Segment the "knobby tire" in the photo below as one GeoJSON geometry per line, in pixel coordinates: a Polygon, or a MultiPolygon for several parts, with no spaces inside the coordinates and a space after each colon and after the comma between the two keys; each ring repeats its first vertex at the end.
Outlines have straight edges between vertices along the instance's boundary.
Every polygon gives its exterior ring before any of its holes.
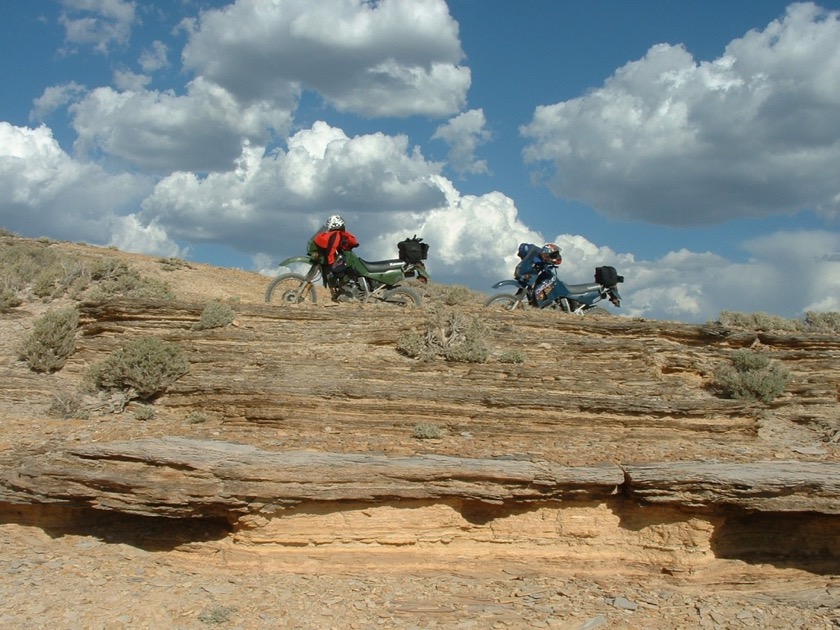
{"type": "MultiPolygon", "coordinates": [[[[514,305],[521,300],[514,295],[508,294],[499,294],[488,299],[485,303],[485,307],[496,308],[494,309],[509,311],[514,310],[514,305]]],[[[523,304],[518,305],[516,309],[521,309],[525,304],[523,300],[523,304]]]]}
{"type": "Polygon", "coordinates": [[[271,303],[274,299],[274,303],[282,305],[296,303],[302,303],[308,300],[313,304],[317,303],[317,298],[315,287],[311,284],[306,291],[297,296],[297,300],[295,302],[295,294],[306,282],[305,276],[297,273],[286,273],[278,276],[268,285],[265,295],[265,303],[271,303]]]}
{"type": "Polygon", "coordinates": [[[404,307],[418,307],[422,306],[422,297],[414,290],[408,287],[399,286],[385,292],[382,298],[384,302],[404,307]]]}

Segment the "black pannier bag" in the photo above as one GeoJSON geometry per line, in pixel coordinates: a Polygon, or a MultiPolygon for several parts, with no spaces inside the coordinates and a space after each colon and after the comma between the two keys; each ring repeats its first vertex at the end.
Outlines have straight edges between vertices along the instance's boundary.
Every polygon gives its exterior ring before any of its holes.
{"type": "Polygon", "coordinates": [[[617,272],[615,268],[611,266],[602,266],[600,267],[596,267],[595,272],[595,279],[598,284],[607,287],[612,287],[624,281],[624,277],[617,274],[617,272]]]}
{"type": "Polygon", "coordinates": [[[398,242],[399,259],[405,262],[417,264],[427,259],[429,246],[428,244],[422,242],[422,238],[415,237],[398,242]]]}

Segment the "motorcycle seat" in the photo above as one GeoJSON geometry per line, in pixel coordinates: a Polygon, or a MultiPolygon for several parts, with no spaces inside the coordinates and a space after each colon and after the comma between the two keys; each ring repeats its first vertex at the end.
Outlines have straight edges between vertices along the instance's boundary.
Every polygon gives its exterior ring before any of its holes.
{"type": "Polygon", "coordinates": [[[360,259],[363,264],[368,270],[369,272],[374,273],[385,272],[394,269],[402,268],[403,264],[403,261],[399,259],[394,259],[378,261],[367,261],[363,259],[360,259]]]}
{"type": "Polygon", "coordinates": [[[599,291],[603,288],[600,284],[596,283],[572,284],[566,284],[564,283],[570,295],[582,294],[594,291],[599,291]]]}

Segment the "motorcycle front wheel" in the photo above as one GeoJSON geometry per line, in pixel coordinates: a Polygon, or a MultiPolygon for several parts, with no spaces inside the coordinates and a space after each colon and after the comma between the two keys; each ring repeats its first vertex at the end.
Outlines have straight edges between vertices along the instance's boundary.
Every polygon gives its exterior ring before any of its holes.
{"type": "Polygon", "coordinates": [[[422,306],[422,297],[413,289],[406,287],[399,286],[385,292],[382,297],[383,302],[407,308],[418,307],[422,306]]]}
{"type": "Polygon", "coordinates": [[[317,298],[315,289],[312,283],[308,283],[304,275],[294,273],[280,274],[268,285],[265,295],[265,302],[283,305],[303,303],[308,300],[313,304],[317,302],[317,298]]]}
{"type": "Polygon", "coordinates": [[[485,302],[484,306],[499,310],[509,311],[517,309],[522,309],[528,304],[516,296],[511,294],[500,294],[492,297],[485,302]]]}

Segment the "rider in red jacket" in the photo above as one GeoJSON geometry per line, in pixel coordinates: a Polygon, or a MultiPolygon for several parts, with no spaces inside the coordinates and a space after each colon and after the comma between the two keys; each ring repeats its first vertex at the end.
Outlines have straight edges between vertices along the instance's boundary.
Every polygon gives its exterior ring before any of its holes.
{"type": "Polygon", "coordinates": [[[326,229],[320,232],[313,237],[312,241],[318,249],[326,264],[333,265],[339,252],[351,250],[359,245],[357,238],[346,229],[345,223],[342,217],[338,215],[333,215],[328,218],[325,227],[326,229]]]}
{"type": "Polygon", "coordinates": [[[341,253],[353,249],[359,245],[357,238],[347,230],[343,218],[338,215],[333,215],[328,218],[324,228],[311,239],[308,248],[310,258],[321,263],[323,272],[322,276],[325,284],[331,287],[334,297],[340,292],[339,286],[346,280],[346,265],[345,260],[341,253]]]}

